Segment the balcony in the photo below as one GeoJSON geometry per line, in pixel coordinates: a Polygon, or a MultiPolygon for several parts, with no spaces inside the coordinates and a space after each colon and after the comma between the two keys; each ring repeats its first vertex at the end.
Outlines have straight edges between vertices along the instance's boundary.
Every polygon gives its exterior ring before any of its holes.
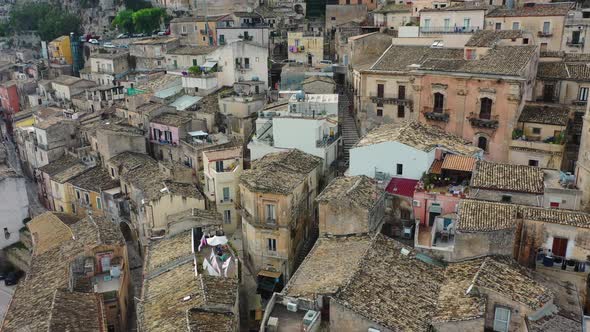
{"type": "Polygon", "coordinates": [[[568,26],[583,26],[590,25],[590,18],[568,18],[567,20],[566,18],[565,25],[568,26]]]}
{"type": "Polygon", "coordinates": [[[567,46],[570,47],[583,48],[584,46],[584,38],[582,38],[577,40],[573,40],[573,39],[568,37],[566,43],[567,46]]]}
{"type": "Polygon", "coordinates": [[[249,65],[243,64],[236,64],[236,69],[242,72],[248,71],[252,70],[252,67],[248,64],[249,65]]]}
{"type": "Polygon", "coordinates": [[[242,206],[237,201],[235,205],[237,211],[242,217],[247,222],[252,226],[256,228],[271,229],[278,229],[279,227],[276,219],[269,219],[259,218],[252,215],[242,206]]]}
{"type": "Polygon", "coordinates": [[[329,146],[336,142],[340,139],[340,132],[339,132],[335,135],[330,136],[328,135],[324,136],[321,140],[317,140],[316,143],[316,147],[320,148],[329,146]]]}
{"type": "Polygon", "coordinates": [[[481,28],[478,26],[461,26],[447,27],[441,26],[443,27],[420,27],[420,33],[427,34],[464,34],[477,32],[481,28]]]}
{"type": "Polygon", "coordinates": [[[564,145],[559,143],[553,143],[542,141],[534,141],[517,139],[513,139],[510,144],[510,148],[521,149],[527,149],[546,152],[547,153],[562,153],[564,149],[564,145]]]}
{"type": "Polygon", "coordinates": [[[497,129],[499,125],[499,116],[497,115],[492,116],[490,119],[480,118],[478,114],[471,112],[468,118],[470,123],[474,127],[480,128],[497,129]]]}
{"type": "Polygon", "coordinates": [[[552,32],[548,31],[538,31],[537,35],[539,36],[537,37],[551,37],[553,35],[552,32]]]}
{"type": "Polygon", "coordinates": [[[399,99],[401,98],[391,98],[381,97],[371,96],[371,102],[377,104],[398,105],[411,106],[413,101],[405,98],[399,99]]]}
{"type": "Polygon", "coordinates": [[[424,116],[427,120],[442,122],[448,122],[450,117],[450,114],[449,109],[435,109],[432,107],[424,107],[424,111],[422,112],[424,116]]]}

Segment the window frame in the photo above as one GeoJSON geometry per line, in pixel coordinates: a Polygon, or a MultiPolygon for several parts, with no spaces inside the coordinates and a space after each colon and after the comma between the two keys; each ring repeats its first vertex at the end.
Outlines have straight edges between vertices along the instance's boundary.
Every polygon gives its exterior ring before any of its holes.
{"type": "Polygon", "coordinates": [[[494,308],[493,327],[493,331],[500,332],[508,332],[510,327],[511,311],[510,307],[496,305],[494,308]],[[506,319],[501,319],[497,317],[498,315],[498,311],[505,311],[503,312],[508,314],[506,319]],[[497,324],[503,324],[504,328],[503,329],[499,329],[497,328],[497,324]]]}

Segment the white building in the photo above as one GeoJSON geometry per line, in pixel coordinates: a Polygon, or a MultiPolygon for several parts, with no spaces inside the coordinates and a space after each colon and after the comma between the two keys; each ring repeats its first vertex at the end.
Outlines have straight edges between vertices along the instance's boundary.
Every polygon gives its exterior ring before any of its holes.
{"type": "Polygon", "coordinates": [[[471,156],[481,158],[482,150],[473,146],[468,142],[456,136],[446,133],[441,129],[416,122],[407,122],[401,125],[386,124],[372,130],[359,141],[350,151],[350,161],[349,176],[364,175],[375,178],[380,176],[405,178],[419,180],[424,173],[428,171],[433,161],[443,153],[448,153],[471,156]]]}
{"type": "Polygon", "coordinates": [[[338,128],[338,95],[312,95],[299,92],[291,97],[288,103],[271,104],[260,113],[256,123],[256,136],[248,146],[251,152],[251,159],[256,160],[269,153],[282,151],[295,148],[312,155],[320,157],[324,160],[324,169],[328,169],[331,164],[337,159],[338,145],[341,140],[338,128]]]}
{"type": "Polygon", "coordinates": [[[268,47],[269,43],[269,26],[239,26],[235,27],[217,27],[216,31],[217,35],[218,44],[222,46],[226,44],[234,41],[238,41],[242,40],[251,42],[261,46],[268,47]]]}
{"type": "Polygon", "coordinates": [[[214,203],[215,208],[223,217],[223,230],[227,233],[232,234],[236,229],[241,218],[237,213],[235,207],[235,202],[239,202],[239,178],[243,168],[242,147],[234,147],[234,148],[205,151],[203,150],[204,192],[209,201],[214,203]]]}
{"type": "Polygon", "coordinates": [[[224,86],[233,86],[234,82],[247,81],[261,81],[266,83],[262,86],[266,89],[268,85],[268,49],[250,42],[242,41],[229,42],[227,45],[218,48],[207,56],[206,62],[201,66],[205,72],[202,74],[183,76],[183,87],[189,92],[194,92],[198,94],[207,94],[217,88],[224,86]]]}
{"type": "Polygon", "coordinates": [[[432,8],[428,9],[422,9],[420,12],[420,36],[429,36],[450,33],[472,33],[485,28],[484,23],[484,18],[488,7],[483,5],[472,5],[467,3],[462,5],[450,6],[436,9],[432,8]]]}
{"type": "Polygon", "coordinates": [[[27,194],[25,178],[19,175],[5,163],[6,159],[6,152],[3,147],[0,147],[0,199],[2,203],[0,205],[0,223],[3,233],[0,237],[0,249],[4,248],[19,241],[19,229],[24,226],[23,219],[29,216],[29,203],[27,194]]]}

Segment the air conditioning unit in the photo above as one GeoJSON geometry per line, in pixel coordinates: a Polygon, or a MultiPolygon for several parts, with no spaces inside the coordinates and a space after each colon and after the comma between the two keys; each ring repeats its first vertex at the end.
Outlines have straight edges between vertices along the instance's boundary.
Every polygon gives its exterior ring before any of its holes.
{"type": "Polygon", "coordinates": [[[287,305],[287,310],[293,312],[297,312],[298,307],[297,303],[288,302],[287,305]]]}
{"type": "Polygon", "coordinates": [[[270,332],[276,332],[278,329],[278,324],[279,322],[277,317],[269,317],[266,327],[266,330],[270,332]]]}
{"type": "Polygon", "coordinates": [[[415,207],[420,207],[420,201],[416,200],[413,200],[412,205],[415,207]]]}

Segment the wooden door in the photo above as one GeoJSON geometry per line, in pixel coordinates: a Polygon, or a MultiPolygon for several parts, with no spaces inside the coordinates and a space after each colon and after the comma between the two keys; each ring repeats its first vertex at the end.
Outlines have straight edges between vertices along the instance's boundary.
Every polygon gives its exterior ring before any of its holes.
{"type": "Polygon", "coordinates": [[[555,256],[565,257],[567,248],[568,240],[567,238],[561,238],[555,237],[553,240],[552,251],[555,256]]]}

